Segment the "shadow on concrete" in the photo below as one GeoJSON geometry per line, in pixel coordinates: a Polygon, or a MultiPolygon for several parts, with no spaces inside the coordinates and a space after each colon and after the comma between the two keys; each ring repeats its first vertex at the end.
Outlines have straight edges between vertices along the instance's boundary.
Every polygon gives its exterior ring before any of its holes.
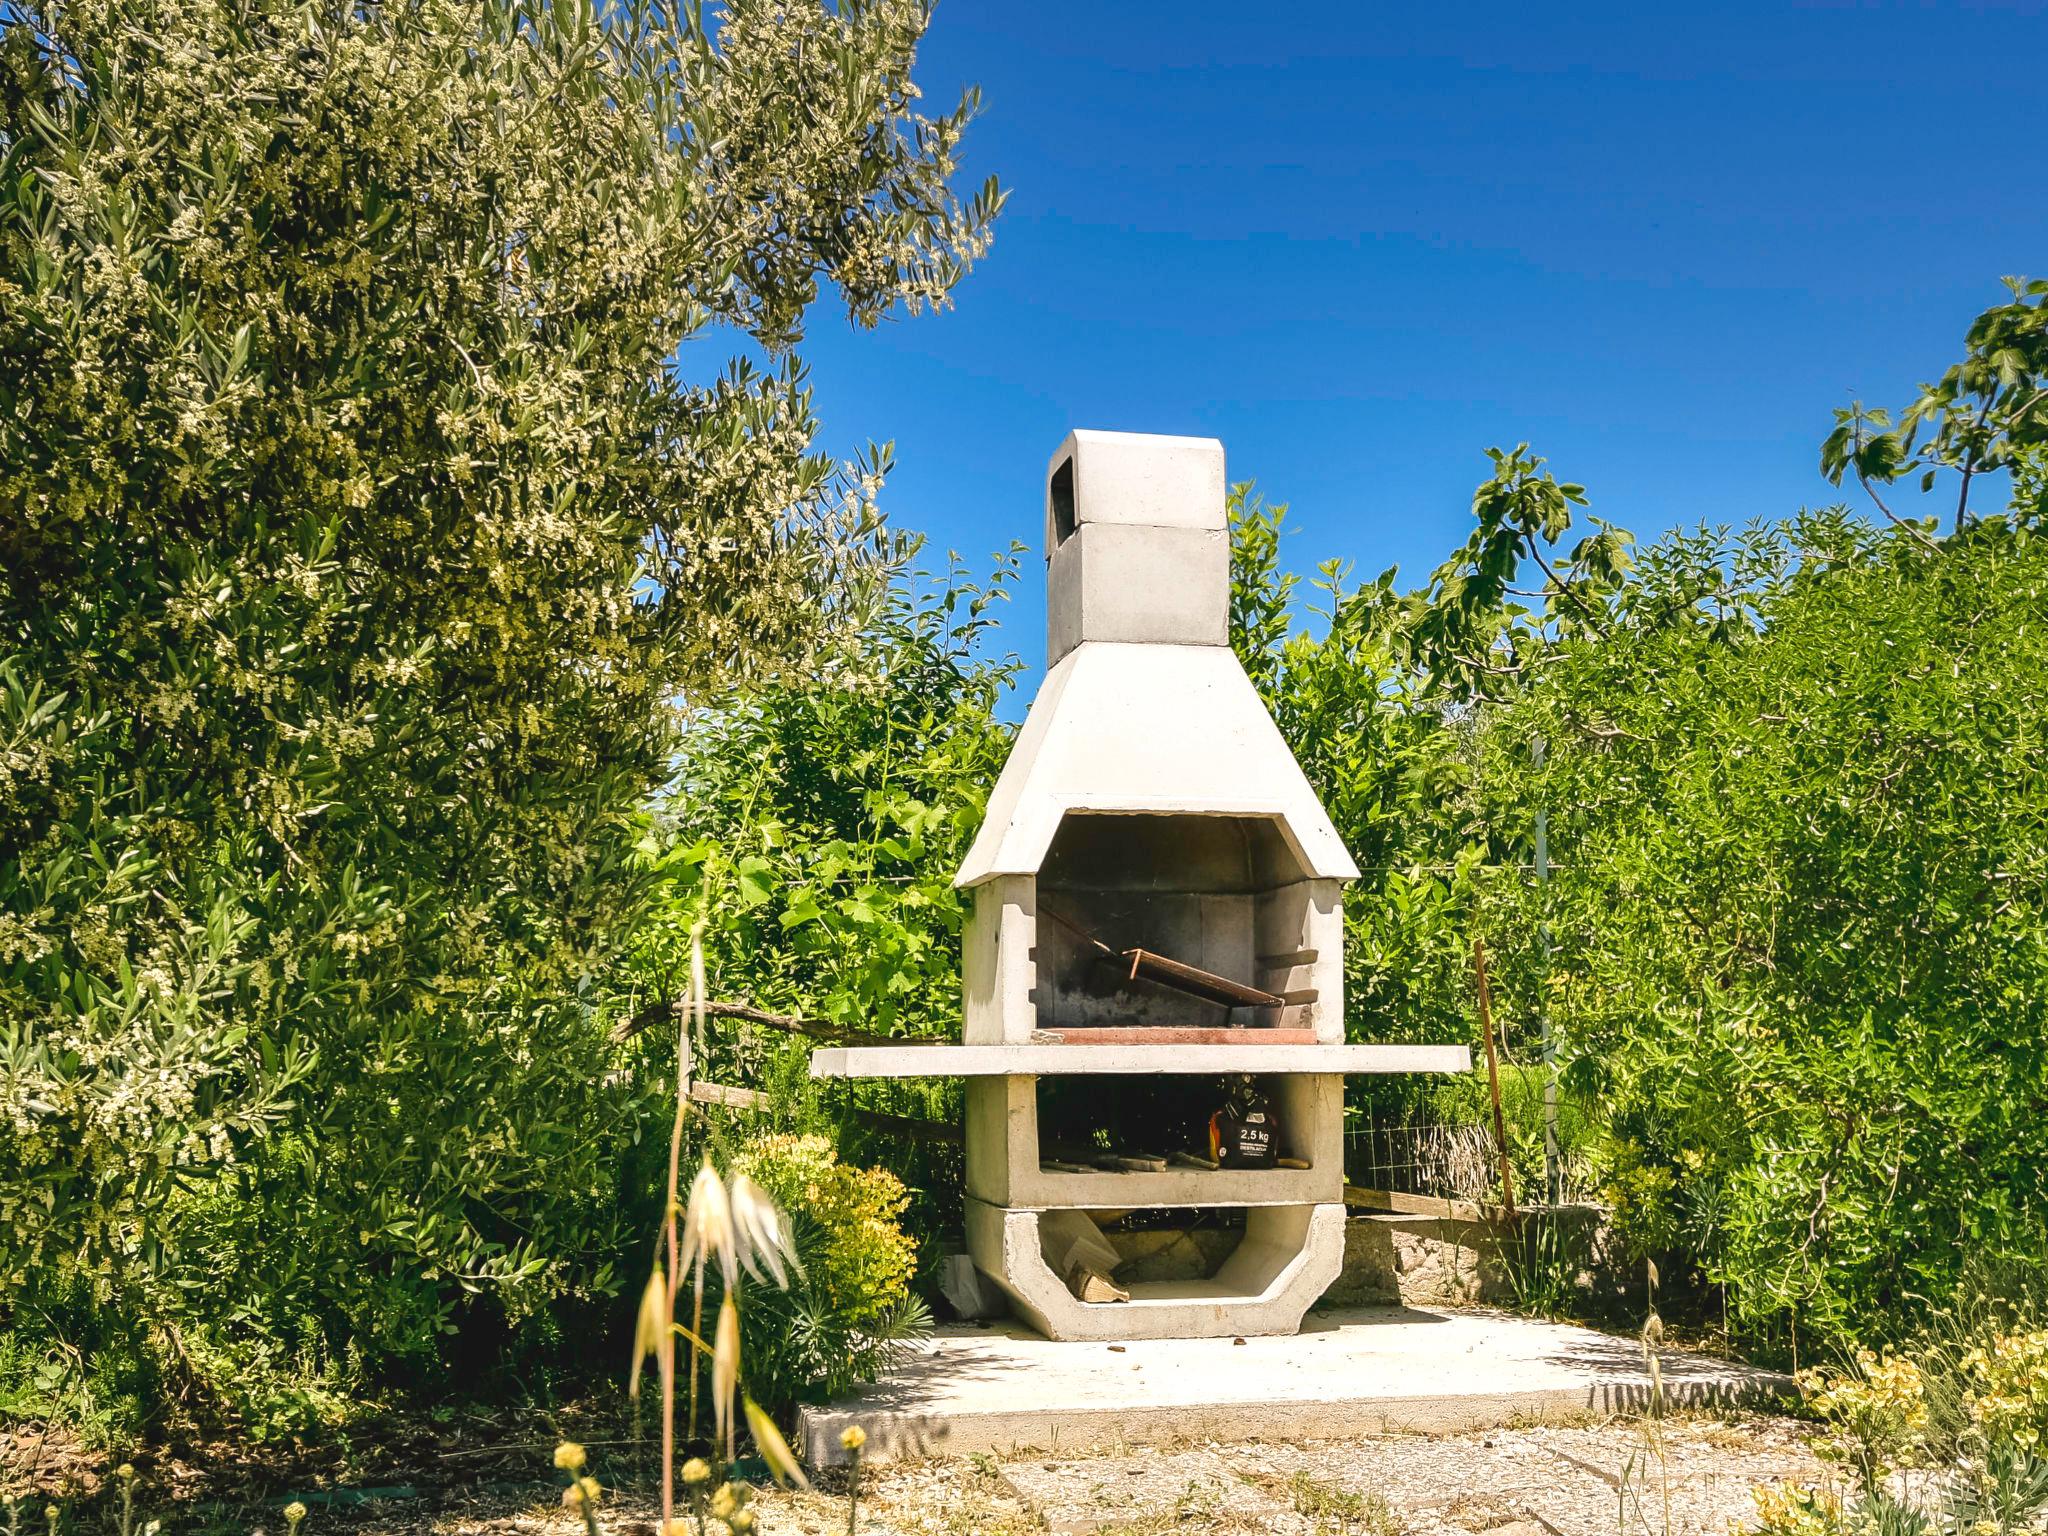
{"type": "Polygon", "coordinates": [[[1592,1412],[1637,1415],[1653,1412],[1661,1401],[1666,1409],[1734,1409],[1767,1403],[1796,1389],[1790,1377],[1739,1362],[1686,1351],[1660,1350],[1656,1352],[1661,1388],[1653,1382],[1647,1358],[1640,1339],[1581,1331],[1565,1347],[1544,1353],[1544,1363],[1586,1377],[1586,1408],[1592,1412]]]}
{"type": "Polygon", "coordinates": [[[1305,1316],[1300,1333],[1333,1332],[1344,1328],[1398,1324],[1443,1324],[1449,1320],[1443,1313],[1413,1308],[1402,1305],[1315,1308],[1305,1316]]]}

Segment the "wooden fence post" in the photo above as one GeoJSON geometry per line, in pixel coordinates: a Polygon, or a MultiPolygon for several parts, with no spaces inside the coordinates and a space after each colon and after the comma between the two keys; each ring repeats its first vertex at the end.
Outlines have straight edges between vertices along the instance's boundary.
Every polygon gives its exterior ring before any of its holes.
{"type": "Polygon", "coordinates": [[[1489,981],[1482,938],[1474,935],[1473,952],[1477,983],[1478,1007],[1485,1048],[1502,1188],[1502,1205],[1507,1219],[1512,1223],[1516,1218],[1510,1154],[1505,1129],[1500,1086],[1498,1059],[1493,1027],[1489,981]]]}

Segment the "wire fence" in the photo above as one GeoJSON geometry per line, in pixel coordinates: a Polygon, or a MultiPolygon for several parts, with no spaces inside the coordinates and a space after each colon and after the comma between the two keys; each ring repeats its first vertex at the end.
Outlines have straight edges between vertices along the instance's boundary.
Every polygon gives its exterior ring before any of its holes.
{"type": "Polygon", "coordinates": [[[1408,1120],[1399,1122],[1355,1123],[1347,1128],[1345,1140],[1345,1169],[1348,1182],[1369,1189],[1447,1199],[1478,1201],[1495,1197],[1498,1163],[1491,1130],[1481,1125],[1408,1120]]]}

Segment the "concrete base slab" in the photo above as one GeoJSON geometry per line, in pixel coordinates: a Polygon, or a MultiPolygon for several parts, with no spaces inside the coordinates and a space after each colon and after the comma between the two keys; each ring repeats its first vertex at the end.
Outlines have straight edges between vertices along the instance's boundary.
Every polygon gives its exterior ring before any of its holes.
{"type": "MultiPolygon", "coordinates": [[[[1639,1342],[1577,1326],[1482,1312],[1431,1312],[1402,1308],[1358,1308],[1312,1312],[1298,1334],[1272,1337],[1138,1340],[1117,1344],[1050,1341],[1017,1324],[946,1326],[902,1369],[851,1400],[803,1410],[799,1431],[804,1455],[816,1466],[843,1460],[838,1436],[853,1423],[867,1432],[866,1457],[881,1459],[1022,1449],[1071,1450],[1199,1438],[1222,1440],[1315,1438],[1400,1431],[1440,1433],[1649,1409],[1654,1390],[1639,1342]]],[[[1670,1407],[1735,1407],[1789,1393],[1789,1377],[1669,1348],[1659,1353],[1664,1401],[1670,1407]]]]}

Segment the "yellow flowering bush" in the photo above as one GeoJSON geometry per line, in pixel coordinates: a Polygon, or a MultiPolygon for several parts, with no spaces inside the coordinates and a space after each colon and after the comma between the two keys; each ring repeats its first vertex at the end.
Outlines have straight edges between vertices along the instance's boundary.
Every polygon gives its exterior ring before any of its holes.
{"type": "Polygon", "coordinates": [[[1962,1365],[1971,1382],[1964,1401],[1973,1426],[1987,1444],[2009,1444],[2031,1454],[2039,1449],[2048,1424],[2048,1329],[1996,1335],[1988,1344],[1971,1349],[1963,1357],[1962,1365]]]}
{"type": "Polygon", "coordinates": [[[1912,1360],[1887,1352],[1881,1356],[1867,1348],[1857,1351],[1852,1372],[1811,1371],[1802,1376],[1811,1407],[1832,1427],[1828,1436],[1816,1447],[1824,1457],[1855,1466],[1870,1475],[1917,1463],[1923,1456],[1929,1416],[1921,1370],[1912,1360]]]}
{"type": "Polygon", "coordinates": [[[917,1250],[898,1222],[909,1195],[893,1172],[843,1165],[826,1137],[777,1135],[758,1139],[732,1158],[732,1171],[753,1177],[788,1214],[802,1268],[786,1290],[749,1289],[742,1307],[743,1350],[750,1393],[773,1412],[798,1402],[829,1397],[873,1379],[890,1365],[905,1344],[929,1331],[929,1313],[909,1289],[917,1250]]]}
{"type": "Polygon", "coordinates": [[[1758,1536],[1838,1536],[1845,1528],[1843,1507],[1840,1498],[1829,1490],[1792,1482],[1755,1486],[1753,1493],[1757,1508],[1757,1520],[1754,1529],[1758,1536]]]}
{"type": "Polygon", "coordinates": [[[1840,1493],[1787,1483],[1755,1491],[1763,1536],[1913,1536],[2010,1536],[2035,1530],[2048,1502],[2048,1461],[2039,1452],[2048,1424],[2048,1329],[2016,1329],[1975,1317],[1921,1333],[1911,1355],[1860,1349],[1845,1369],[1802,1373],[1808,1404],[1827,1427],[1813,1447],[1822,1458],[1845,1467],[1854,1502],[1845,1506],[1840,1493]]]}
{"type": "Polygon", "coordinates": [[[909,1198],[901,1179],[887,1170],[855,1168],[841,1163],[830,1141],[821,1135],[777,1135],[759,1139],[734,1159],[733,1170],[753,1177],[798,1224],[800,1252],[826,1302],[850,1323],[866,1323],[890,1311],[905,1299],[915,1260],[915,1243],[898,1225],[909,1198]],[[804,1227],[812,1228],[813,1242],[802,1242],[804,1227]]]}

